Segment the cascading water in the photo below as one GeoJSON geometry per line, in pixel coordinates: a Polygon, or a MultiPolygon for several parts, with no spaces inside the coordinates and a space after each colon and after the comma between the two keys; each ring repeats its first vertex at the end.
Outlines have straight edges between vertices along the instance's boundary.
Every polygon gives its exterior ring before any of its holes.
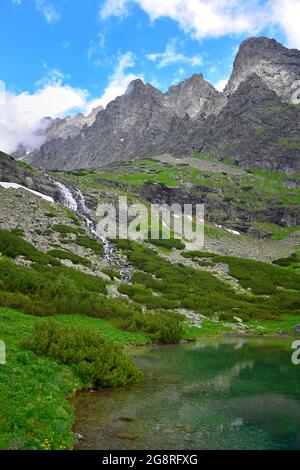
{"type": "Polygon", "coordinates": [[[59,189],[62,196],[62,201],[65,206],[70,209],[76,212],[77,212],[78,208],[78,205],[71,192],[66,186],[59,182],[55,180],[51,180],[58,188],[59,189]]]}
{"type": "Polygon", "coordinates": [[[57,186],[61,194],[62,198],[62,203],[71,210],[75,211],[80,218],[84,219],[87,226],[92,236],[102,242],[104,251],[105,258],[108,260],[110,265],[114,265],[118,267],[120,275],[122,279],[127,281],[130,279],[124,268],[120,263],[120,262],[114,255],[115,251],[113,245],[102,235],[98,233],[95,227],[95,224],[90,217],[91,213],[90,209],[87,207],[86,203],[85,198],[82,192],[79,188],[70,189],[62,183],[52,179],[51,181],[57,186]]]}

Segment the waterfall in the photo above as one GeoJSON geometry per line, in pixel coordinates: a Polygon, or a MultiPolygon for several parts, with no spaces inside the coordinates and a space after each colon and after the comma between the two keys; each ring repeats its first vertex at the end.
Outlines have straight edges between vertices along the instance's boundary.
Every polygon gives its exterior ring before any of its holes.
{"type": "Polygon", "coordinates": [[[65,206],[70,209],[76,212],[77,212],[78,207],[77,203],[70,190],[63,184],[55,180],[51,179],[51,180],[58,188],[59,189],[62,196],[62,201],[65,206]]]}
{"type": "Polygon", "coordinates": [[[91,210],[87,207],[85,198],[82,192],[79,188],[70,189],[62,183],[52,179],[51,180],[58,188],[61,194],[62,198],[62,203],[67,207],[72,210],[76,212],[79,217],[84,220],[89,231],[93,237],[101,241],[103,245],[104,255],[107,260],[108,260],[110,265],[116,265],[119,271],[120,275],[123,280],[129,281],[130,279],[128,275],[125,271],[120,262],[115,256],[115,251],[114,247],[107,238],[97,232],[95,224],[91,218],[91,210]]]}

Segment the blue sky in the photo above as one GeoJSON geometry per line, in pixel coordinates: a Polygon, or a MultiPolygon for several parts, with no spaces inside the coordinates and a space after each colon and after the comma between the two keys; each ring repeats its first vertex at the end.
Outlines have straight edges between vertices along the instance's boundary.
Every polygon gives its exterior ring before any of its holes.
{"type": "Polygon", "coordinates": [[[35,0],[0,0],[0,114],[8,114],[7,123],[0,119],[0,146],[10,152],[16,141],[22,138],[22,133],[33,133],[42,115],[61,116],[78,109],[89,111],[96,105],[105,105],[125,90],[130,80],[139,77],[165,91],[170,85],[174,84],[196,72],[202,72],[205,78],[221,89],[230,75],[234,56],[241,41],[249,36],[262,35],[273,37],[288,46],[300,48],[300,35],[298,25],[300,14],[300,0],[251,0],[247,2],[239,0],[35,0]],[[7,136],[11,131],[8,124],[18,120],[12,127],[17,136],[7,136]]]}

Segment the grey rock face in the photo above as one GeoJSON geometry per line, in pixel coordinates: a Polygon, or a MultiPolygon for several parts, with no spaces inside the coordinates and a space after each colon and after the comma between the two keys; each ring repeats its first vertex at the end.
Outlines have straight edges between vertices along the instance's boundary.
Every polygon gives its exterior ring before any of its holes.
{"type": "Polygon", "coordinates": [[[226,199],[214,186],[210,187],[199,184],[193,187],[193,192],[187,184],[181,184],[179,188],[169,188],[163,185],[152,183],[146,183],[139,188],[138,192],[142,198],[147,200],[152,203],[161,205],[165,203],[170,206],[175,203],[183,204],[204,204],[206,212],[206,220],[213,223],[221,224],[229,228],[234,228],[240,232],[249,233],[255,236],[263,238],[263,234],[251,232],[251,227],[254,222],[270,222],[284,227],[297,226],[300,222],[300,206],[284,207],[280,205],[280,201],[275,201],[267,207],[253,207],[249,205],[235,209],[233,204],[226,199]]]}
{"type": "Polygon", "coordinates": [[[25,160],[37,166],[67,170],[79,168],[96,168],[113,161],[134,160],[168,153],[179,158],[190,155],[193,150],[200,150],[206,154],[212,152],[220,159],[230,159],[247,168],[260,167],[271,170],[279,170],[291,174],[299,170],[300,156],[299,109],[289,103],[294,92],[292,85],[300,76],[300,51],[287,49],[275,41],[265,38],[253,38],[243,42],[235,61],[232,75],[224,93],[219,93],[202,76],[196,74],[174,87],[164,94],[150,85],[145,85],[140,79],[132,82],[124,95],[111,102],[106,109],[96,112],[89,122],[82,125],[85,116],[79,115],[61,122],[57,120],[48,127],[48,140],[25,160]]]}
{"type": "MultiPolygon", "coordinates": [[[[85,126],[89,127],[93,124],[96,118],[97,114],[104,109],[100,106],[92,110],[90,114],[86,116],[81,113],[79,113],[73,116],[69,116],[63,119],[59,118],[53,119],[49,117],[46,117],[41,120],[40,127],[36,133],[41,136],[41,144],[51,140],[60,138],[63,139],[72,138],[79,134],[85,126]]],[[[19,145],[13,156],[18,159],[27,160],[28,149],[21,145],[19,145]]]]}
{"type": "Polygon", "coordinates": [[[257,75],[253,74],[246,79],[230,97],[227,104],[218,116],[208,118],[203,125],[196,123],[194,130],[194,135],[191,139],[196,150],[200,150],[205,154],[212,153],[221,160],[228,159],[247,168],[259,167],[269,170],[279,170],[289,174],[300,170],[300,110],[282,101],[257,75]]]}
{"type": "Polygon", "coordinates": [[[25,166],[25,165],[17,163],[13,158],[7,155],[0,151],[0,182],[10,182],[19,184],[25,186],[30,189],[52,197],[56,200],[60,200],[60,194],[56,186],[50,181],[48,177],[25,166]]]}
{"type": "Polygon", "coordinates": [[[271,90],[275,91],[275,93],[285,101],[289,102],[295,89],[293,85],[296,80],[300,80],[300,51],[295,49],[290,49],[286,48],[273,39],[273,40],[263,37],[259,38],[251,38],[243,42],[240,47],[234,63],[232,75],[224,91],[225,95],[228,96],[235,92],[241,83],[250,75],[254,73],[262,79],[271,90]]]}
{"type": "Polygon", "coordinates": [[[70,116],[64,119],[59,119],[51,120],[51,122],[48,126],[45,132],[45,137],[47,141],[54,138],[60,138],[65,139],[69,137],[74,137],[82,130],[85,125],[89,127],[93,124],[95,120],[98,113],[104,109],[100,106],[96,108],[87,116],[81,113],[79,113],[74,116],[70,116]]]}
{"type": "Polygon", "coordinates": [[[217,114],[225,104],[223,95],[219,92],[208,82],[203,78],[202,74],[194,74],[188,79],[183,81],[176,86],[172,86],[164,96],[164,105],[174,114],[183,117],[187,114],[193,118],[200,115],[203,119],[212,114],[217,114]]]}
{"type": "Polygon", "coordinates": [[[53,139],[45,143],[40,150],[33,153],[31,161],[34,165],[50,168],[67,169],[96,167],[111,161],[119,161],[149,157],[159,153],[163,153],[168,149],[177,156],[187,147],[187,129],[189,118],[182,119],[170,112],[168,108],[163,105],[163,94],[150,85],[144,85],[141,80],[136,80],[129,85],[125,94],[109,104],[105,110],[97,114],[94,124],[89,127],[85,126],[79,134],[74,137],[60,138],[53,139]]]}

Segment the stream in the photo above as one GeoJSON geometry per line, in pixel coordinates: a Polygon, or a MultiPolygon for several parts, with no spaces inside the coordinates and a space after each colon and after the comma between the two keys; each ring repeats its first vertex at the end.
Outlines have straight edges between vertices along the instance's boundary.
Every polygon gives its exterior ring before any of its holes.
{"type": "Polygon", "coordinates": [[[49,179],[59,188],[63,205],[69,209],[74,211],[80,218],[84,220],[89,231],[92,237],[97,239],[102,242],[105,257],[111,266],[115,266],[118,270],[122,279],[129,282],[130,278],[126,271],[126,268],[121,264],[119,259],[115,255],[115,247],[105,236],[98,233],[96,229],[96,223],[91,219],[91,210],[87,207],[84,195],[79,188],[69,188],[64,184],[52,178],[49,179]]]}
{"type": "Polygon", "coordinates": [[[177,346],[149,346],[132,352],[138,365],[145,372],[145,380],[142,384],[121,389],[82,392],[71,400],[76,412],[75,431],[83,435],[84,441],[77,446],[81,449],[110,450],[155,449],[159,450],[200,449],[300,449],[300,367],[291,363],[291,340],[223,337],[216,339],[204,339],[196,343],[177,346]]]}

